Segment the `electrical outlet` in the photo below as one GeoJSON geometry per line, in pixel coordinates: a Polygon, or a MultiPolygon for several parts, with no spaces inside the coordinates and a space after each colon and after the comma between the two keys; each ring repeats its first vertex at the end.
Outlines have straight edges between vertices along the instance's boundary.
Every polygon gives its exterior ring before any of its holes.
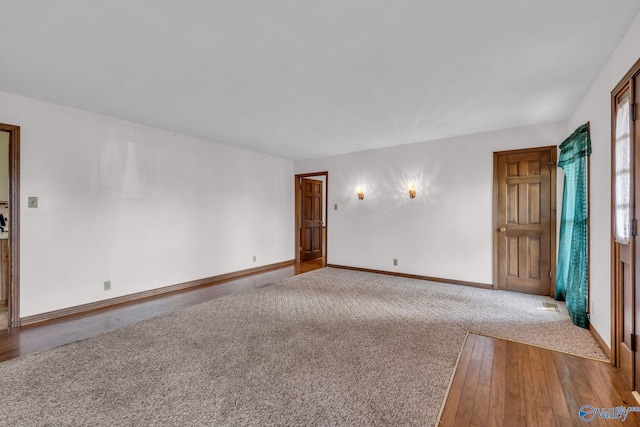
{"type": "Polygon", "coordinates": [[[393,265],[396,266],[398,265],[398,261],[397,259],[393,259],[393,265]]]}
{"type": "Polygon", "coordinates": [[[253,258],[253,262],[256,262],[257,257],[254,255],[253,258]]]}
{"type": "Polygon", "coordinates": [[[108,281],[104,281],[104,290],[106,291],[111,290],[111,284],[110,280],[106,280],[108,281]]]}
{"type": "Polygon", "coordinates": [[[38,206],[38,197],[31,196],[29,197],[28,198],[28,207],[31,208],[37,208],[38,206]]]}

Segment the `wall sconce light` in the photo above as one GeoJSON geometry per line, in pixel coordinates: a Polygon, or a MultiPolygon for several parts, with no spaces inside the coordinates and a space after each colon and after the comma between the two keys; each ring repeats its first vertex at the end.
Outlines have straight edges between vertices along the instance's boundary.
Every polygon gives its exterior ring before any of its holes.
{"type": "Polygon", "coordinates": [[[415,186],[413,182],[410,182],[407,187],[409,196],[412,199],[416,197],[416,191],[415,186]]]}
{"type": "Polygon", "coordinates": [[[359,200],[363,200],[364,198],[364,194],[363,190],[359,185],[356,189],[356,192],[359,200]]]}

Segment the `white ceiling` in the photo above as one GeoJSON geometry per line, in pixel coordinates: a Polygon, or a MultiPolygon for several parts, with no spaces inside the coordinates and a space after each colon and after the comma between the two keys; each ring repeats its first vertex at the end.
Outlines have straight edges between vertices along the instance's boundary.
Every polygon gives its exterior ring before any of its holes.
{"type": "Polygon", "coordinates": [[[0,90],[10,92],[292,159],[309,158],[566,119],[573,110],[640,9],[640,0],[252,0],[207,1],[183,0],[62,0],[0,0],[0,90]]]}

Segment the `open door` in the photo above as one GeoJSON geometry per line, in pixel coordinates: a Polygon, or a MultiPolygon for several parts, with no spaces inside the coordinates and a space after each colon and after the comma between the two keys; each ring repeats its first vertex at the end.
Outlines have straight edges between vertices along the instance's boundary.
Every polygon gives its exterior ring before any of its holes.
{"type": "Polygon", "coordinates": [[[2,161],[3,165],[0,169],[7,167],[8,171],[0,171],[0,173],[7,174],[8,182],[0,180],[2,186],[9,187],[5,197],[3,191],[0,202],[0,213],[2,217],[0,224],[3,228],[0,234],[0,287],[0,299],[6,302],[6,310],[0,318],[2,322],[0,329],[10,327],[20,327],[19,304],[19,210],[20,146],[20,127],[13,125],[0,123],[0,131],[5,141],[8,141],[8,152],[6,161],[2,161]]]}
{"type": "Polygon", "coordinates": [[[640,269],[638,257],[640,241],[637,237],[638,228],[637,209],[640,204],[640,176],[637,169],[640,164],[640,122],[636,120],[638,99],[640,99],[640,60],[616,87],[612,93],[612,234],[612,302],[613,306],[612,333],[612,361],[620,370],[629,382],[630,388],[636,391],[640,386],[640,353],[637,348],[638,344],[637,334],[640,330],[640,293],[638,289],[640,269]]]}
{"type": "Polygon", "coordinates": [[[302,217],[301,242],[302,252],[301,257],[302,261],[314,260],[323,256],[322,246],[323,248],[322,230],[324,225],[322,217],[323,195],[323,185],[322,181],[308,178],[302,178],[301,182],[302,188],[301,193],[302,205],[301,209],[302,217]]]}
{"type": "Polygon", "coordinates": [[[296,175],[296,261],[301,262],[315,260],[326,257],[326,199],[325,194],[328,177],[326,171],[315,174],[296,175]]]}

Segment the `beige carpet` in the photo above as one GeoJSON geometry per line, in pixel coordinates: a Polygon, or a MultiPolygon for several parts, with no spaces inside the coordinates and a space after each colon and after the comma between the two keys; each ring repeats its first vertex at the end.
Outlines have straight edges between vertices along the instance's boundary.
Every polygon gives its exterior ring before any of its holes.
{"type": "Polygon", "coordinates": [[[566,351],[593,353],[593,340],[568,322],[565,312],[538,310],[541,298],[345,270],[325,269],[294,277],[262,289],[218,299],[129,326],[105,334],[0,364],[0,424],[16,426],[115,425],[123,426],[174,425],[205,426],[222,425],[434,425],[465,336],[470,329],[501,336],[530,340],[566,351]],[[541,340],[552,331],[573,339],[541,340]],[[522,322],[524,312],[538,327],[522,322]]]}
{"type": "Polygon", "coordinates": [[[502,291],[475,290],[472,294],[474,300],[477,300],[475,314],[470,328],[471,332],[522,342],[564,352],[605,361],[609,360],[588,330],[576,326],[571,322],[564,302],[554,301],[553,298],[502,291]],[[543,303],[557,306],[558,311],[544,309],[543,303]]]}

